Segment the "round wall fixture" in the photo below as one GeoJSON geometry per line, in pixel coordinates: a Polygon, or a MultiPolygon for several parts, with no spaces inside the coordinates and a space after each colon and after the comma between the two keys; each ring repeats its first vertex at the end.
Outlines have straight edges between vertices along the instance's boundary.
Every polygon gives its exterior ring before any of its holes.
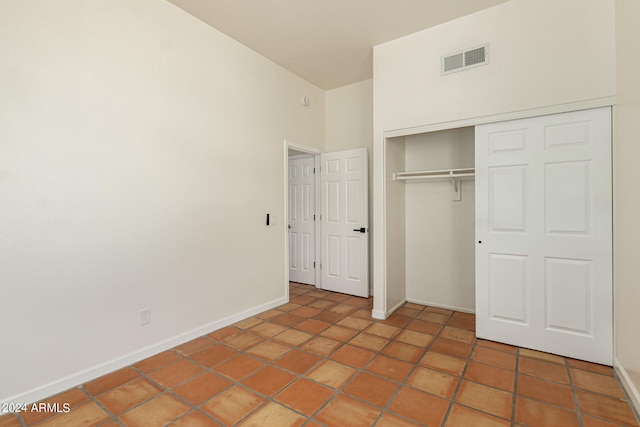
{"type": "Polygon", "coordinates": [[[311,102],[309,98],[310,97],[304,96],[301,98],[301,102],[304,107],[308,107],[309,106],[311,102]]]}

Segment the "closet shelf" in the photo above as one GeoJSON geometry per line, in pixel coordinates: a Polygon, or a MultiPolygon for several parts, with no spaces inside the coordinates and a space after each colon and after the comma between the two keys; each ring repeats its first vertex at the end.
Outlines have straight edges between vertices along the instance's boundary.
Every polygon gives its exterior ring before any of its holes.
{"type": "Polygon", "coordinates": [[[394,173],[393,176],[394,181],[420,180],[437,179],[445,179],[467,177],[471,177],[475,176],[475,169],[471,168],[464,169],[453,169],[439,170],[423,171],[401,172],[394,173]]]}
{"type": "Polygon", "coordinates": [[[475,176],[475,168],[465,168],[463,169],[455,169],[437,170],[423,171],[401,172],[397,172],[393,174],[393,180],[396,181],[425,180],[437,180],[450,179],[453,186],[454,196],[454,201],[460,201],[460,178],[471,178],[475,176]]]}

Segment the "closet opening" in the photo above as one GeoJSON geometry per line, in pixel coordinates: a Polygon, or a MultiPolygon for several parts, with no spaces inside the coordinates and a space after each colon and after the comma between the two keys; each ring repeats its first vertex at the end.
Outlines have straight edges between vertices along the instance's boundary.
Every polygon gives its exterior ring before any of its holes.
{"type": "Polygon", "coordinates": [[[404,301],[465,312],[475,312],[475,200],[474,167],[475,128],[471,126],[390,138],[386,139],[386,199],[387,299],[389,312],[395,311],[404,301]]]}

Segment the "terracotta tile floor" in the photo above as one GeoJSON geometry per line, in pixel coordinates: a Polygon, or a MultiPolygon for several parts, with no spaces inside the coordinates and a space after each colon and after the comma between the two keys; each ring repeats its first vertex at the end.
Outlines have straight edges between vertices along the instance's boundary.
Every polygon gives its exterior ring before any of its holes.
{"type": "Polygon", "coordinates": [[[0,427],[29,426],[145,426],[327,426],[331,427],[382,426],[582,426],[586,427],[638,426],[636,419],[611,368],[474,338],[474,315],[407,303],[385,322],[371,319],[371,300],[317,290],[311,286],[292,283],[290,290],[291,302],[202,337],[46,400],[45,402],[70,403],[72,410],[67,414],[25,413],[19,418],[12,414],[0,418],[0,427]]]}

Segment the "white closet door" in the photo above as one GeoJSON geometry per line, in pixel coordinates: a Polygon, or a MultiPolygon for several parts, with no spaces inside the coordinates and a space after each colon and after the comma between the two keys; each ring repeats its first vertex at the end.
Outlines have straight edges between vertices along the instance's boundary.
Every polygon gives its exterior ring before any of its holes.
{"type": "Polygon", "coordinates": [[[314,166],[315,161],[313,157],[290,159],[288,167],[289,205],[289,280],[294,282],[315,285],[315,221],[314,217],[315,207],[315,189],[314,166]]]}
{"type": "Polygon", "coordinates": [[[322,289],[345,293],[365,297],[369,296],[368,271],[368,164],[366,148],[321,154],[321,189],[322,267],[322,289]]]}
{"type": "Polygon", "coordinates": [[[478,337],[604,364],[612,365],[612,224],[611,161],[611,108],[588,110],[485,125],[476,127],[476,277],[477,333],[478,337]]]}

